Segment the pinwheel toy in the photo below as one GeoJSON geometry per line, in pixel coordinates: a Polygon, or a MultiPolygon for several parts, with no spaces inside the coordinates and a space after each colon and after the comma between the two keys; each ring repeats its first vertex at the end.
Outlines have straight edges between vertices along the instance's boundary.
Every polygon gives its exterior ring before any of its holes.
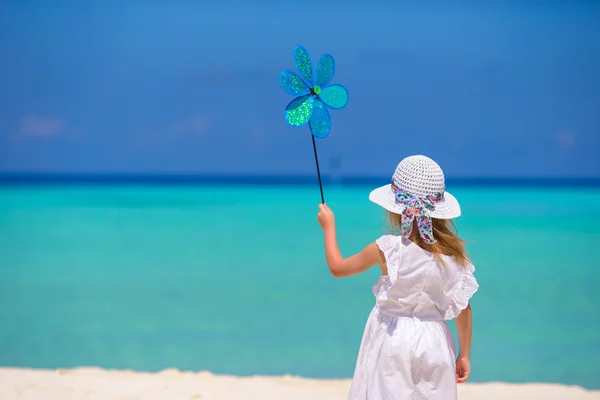
{"type": "Polygon", "coordinates": [[[332,56],[328,54],[323,55],[319,60],[315,71],[313,71],[312,61],[305,47],[297,46],[294,50],[295,65],[300,72],[300,76],[294,72],[288,70],[281,72],[280,81],[282,87],[288,94],[296,96],[287,106],[285,110],[285,119],[291,126],[302,126],[308,124],[310,128],[321,194],[321,199],[324,204],[324,198],[318,160],[315,137],[321,139],[327,137],[331,130],[331,118],[328,108],[335,109],[344,108],[348,102],[348,91],[340,84],[328,85],[333,78],[335,71],[335,62],[332,56]]]}

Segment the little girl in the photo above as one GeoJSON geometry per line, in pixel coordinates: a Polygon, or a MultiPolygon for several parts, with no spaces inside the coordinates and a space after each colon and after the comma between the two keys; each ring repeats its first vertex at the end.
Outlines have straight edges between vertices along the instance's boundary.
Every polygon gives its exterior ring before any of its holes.
{"type": "Polygon", "coordinates": [[[400,235],[389,234],[382,236],[359,253],[347,258],[342,257],[337,243],[334,215],[326,205],[320,205],[318,220],[324,232],[326,258],[329,269],[335,277],[348,277],[363,272],[376,264],[380,266],[382,275],[373,287],[376,303],[366,324],[348,400],[415,400],[424,399],[455,400],[457,396],[456,383],[466,382],[470,373],[470,354],[472,318],[469,300],[479,287],[473,275],[474,267],[467,257],[462,240],[457,237],[451,219],[460,216],[461,212],[457,199],[446,191],[443,172],[436,162],[424,156],[410,156],[401,161],[393,176],[392,183],[372,191],[369,199],[389,212],[390,223],[400,235]],[[456,362],[454,341],[446,321],[455,318],[460,349],[456,362]]]}

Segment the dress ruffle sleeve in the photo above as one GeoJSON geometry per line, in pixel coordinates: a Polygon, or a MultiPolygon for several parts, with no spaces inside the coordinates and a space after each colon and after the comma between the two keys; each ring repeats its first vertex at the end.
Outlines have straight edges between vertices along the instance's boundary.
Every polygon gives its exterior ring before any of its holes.
{"type": "Polygon", "coordinates": [[[477,281],[474,275],[475,270],[474,265],[470,264],[467,268],[461,272],[462,276],[456,285],[451,289],[451,293],[449,293],[449,297],[451,298],[449,306],[446,311],[444,316],[445,320],[450,320],[456,318],[468,305],[471,298],[479,288],[477,281]]]}
{"type": "Polygon", "coordinates": [[[384,235],[377,239],[376,243],[379,248],[384,254],[386,258],[386,262],[391,261],[389,257],[391,257],[395,247],[396,247],[397,241],[396,236],[389,234],[388,235],[384,235]]]}
{"type": "Polygon", "coordinates": [[[398,270],[400,263],[401,254],[402,250],[402,246],[398,237],[392,234],[382,235],[376,242],[377,245],[385,257],[388,271],[388,276],[392,284],[396,281],[398,270]]]}

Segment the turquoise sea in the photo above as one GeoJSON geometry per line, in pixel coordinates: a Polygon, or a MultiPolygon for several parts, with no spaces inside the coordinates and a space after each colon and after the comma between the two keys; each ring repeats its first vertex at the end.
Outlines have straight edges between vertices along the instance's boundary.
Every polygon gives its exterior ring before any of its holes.
{"type": "MultiPolygon", "coordinates": [[[[45,368],[87,366],[154,371],[170,367],[240,375],[289,373],[321,378],[351,378],[364,324],[374,301],[370,288],[378,276],[376,268],[354,278],[335,279],[329,274],[324,259],[321,232],[315,219],[320,196],[314,187],[81,185],[72,187],[0,187],[0,366],[45,368]]],[[[472,356],[472,381],[556,382],[600,389],[600,213],[600,189],[550,188],[528,189],[459,188],[448,188],[461,202],[464,216],[456,221],[476,266],[480,289],[473,299],[474,333],[472,356]]],[[[382,211],[367,201],[370,186],[326,187],[326,199],[336,216],[342,252],[349,256],[386,231],[382,211]]]]}

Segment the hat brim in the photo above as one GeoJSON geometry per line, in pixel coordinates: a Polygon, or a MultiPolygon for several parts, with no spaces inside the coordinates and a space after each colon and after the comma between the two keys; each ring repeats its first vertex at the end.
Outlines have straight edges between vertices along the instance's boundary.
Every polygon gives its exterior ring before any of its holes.
{"type": "MultiPolygon", "coordinates": [[[[369,200],[390,212],[398,214],[402,213],[404,209],[404,205],[396,202],[394,193],[391,188],[391,184],[387,184],[372,191],[369,195],[369,200]]],[[[434,210],[430,211],[431,217],[441,219],[451,219],[459,217],[461,214],[461,208],[456,198],[448,192],[444,192],[444,200],[436,204],[434,210]]]]}

